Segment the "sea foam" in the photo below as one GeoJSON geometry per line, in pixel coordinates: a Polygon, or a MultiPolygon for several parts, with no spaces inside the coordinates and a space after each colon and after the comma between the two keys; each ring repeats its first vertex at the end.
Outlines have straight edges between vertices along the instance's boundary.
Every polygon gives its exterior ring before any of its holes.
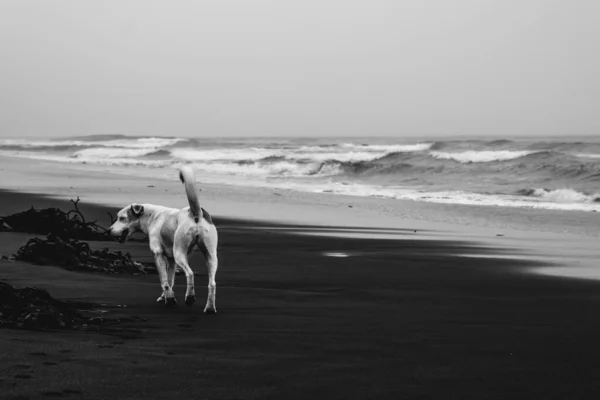
{"type": "Polygon", "coordinates": [[[600,198],[600,193],[590,194],[586,194],[573,189],[554,189],[554,190],[542,188],[536,188],[523,191],[526,196],[534,197],[554,202],[563,203],[596,203],[600,198]]]}
{"type": "Polygon", "coordinates": [[[536,151],[518,151],[505,150],[501,151],[468,151],[451,153],[453,152],[441,152],[433,151],[429,153],[433,158],[452,160],[463,163],[467,163],[471,162],[476,163],[480,163],[510,160],[520,158],[538,152],[536,151]]]}
{"type": "Polygon", "coordinates": [[[90,148],[77,151],[73,154],[72,158],[78,158],[92,160],[96,158],[117,158],[140,157],[159,151],[160,147],[130,148],[118,148],[120,147],[110,148],[101,147],[99,148],[90,148]]]}

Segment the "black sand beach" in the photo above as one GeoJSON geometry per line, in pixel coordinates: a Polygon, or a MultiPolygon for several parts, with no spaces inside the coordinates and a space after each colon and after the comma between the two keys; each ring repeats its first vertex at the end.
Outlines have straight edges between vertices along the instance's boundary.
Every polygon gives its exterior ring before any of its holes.
{"type": "MultiPolygon", "coordinates": [[[[3,357],[0,369],[0,398],[179,398],[337,398],[452,398],[495,399],[518,398],[596,398],[600,391],[600,373],[596,366],[600,350],[598,311],[600,282],[548,277],[522,273],[533,262],[490,258],[481,259],[459,256],[466,253],[493,254],[498,251],[463,242],[420,240],[409,225],[397,230],[397,240],[361,239],[299,235],[294,231],[314,228],[233,220],[213,215],[220,232],[220,267],[217,277],[217,315],[202,315],[207,280],[201,254],[195,253],[191,261],[200,303],[188,309],[182,302],[183,276],[178,277],[175,292],[181,302],[175,310],[153,302],[160,293],[157,276],[113,276],[69,271],[56,267],[0,260],[0,279],[18,287],[31,286],[48,289],[54,297],[128,306],[118,312],[147,318],[147,322],[125,322],[122,336],[88,332],[44,332],[3,329],[0,334],[3,357]],[[329,253],[349,253],[345,258],[323,256],[329,253]]],[[[66,202],[26,194],[1,192],[1,215],[20,211],[30,206],[69,208],[66,202]]],[[[12,254],[27,240],[28,234],[0,233],[0,254],[12,254]]],[[[113,249],[130,251],[140,261],[152,260],[146,244],[134,242],[125,244],[105,243],[113,249]]],[[[82,204],[82,210],[91,219],[106,221],[106,208],[82,204]]]]}

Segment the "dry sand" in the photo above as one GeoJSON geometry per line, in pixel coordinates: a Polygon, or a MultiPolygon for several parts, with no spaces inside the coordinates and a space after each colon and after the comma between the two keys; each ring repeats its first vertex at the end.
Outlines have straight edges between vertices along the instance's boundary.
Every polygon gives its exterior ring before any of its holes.
{"type": "MultiPolygon", "coordinates": [[[[269,398],[595,398],[600,385],[595,367],[598,358],[600,326],[597,320],[600,283],[586,278],[598,276],[593,262],[597,257],[598,215],[592,214],[440,205],[222,185],[202,185],[202,205],[213,214],[221,237],[216,316],[201,314],[201,306],[167,309],[153,302],[160,292],[157,276],[119,277],[68,271],[55,267],[0,261],[0,279],[20,287],[35,285],[49,290],[55,297],[86,300],[110,305],[127,304],[123,312],[148,318],[147,322],[125,323],[123,337],[77,332],[60,333],[1,330],[0,340],[4,355],[0,370],[0,398],[78,397],[83,398],[269,398]],[[547,276],[532,272],[567,270],[578,279],[547,276]]],[[[159,180],[133,167],[110,173],[100,167],[0,158],[0,187],[12,192],[0,192],[0,215],[20,211],[32,205],[70,207],[66,200],[80,195],[85,214],[102,222],[106,212],[132,202],[148,202],[178,207],[185,206],[184,192],[175,174],[172,180],[159,180]]],[[[13,254],[29,235],[0,232],[0,254],[13,254]]],[[[105,244],[129,252],[142,261],[151,259],[145,243],[105,244]]],[[[198,298],[206,295],[206,279],[201,256],[193,255],[192,266],[200,275],[196,280],[198,298]]],[[[179,277],[176,292],[181,302],[183,277],[179,277]]]]}

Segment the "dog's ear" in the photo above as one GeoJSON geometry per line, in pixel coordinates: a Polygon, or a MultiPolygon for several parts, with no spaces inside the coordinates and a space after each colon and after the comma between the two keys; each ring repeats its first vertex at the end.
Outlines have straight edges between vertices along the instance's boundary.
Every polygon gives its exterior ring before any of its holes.
{"type": "Polygon", "coordinates": [[[131,211],[134,216],[136,217],[140,217],[144,212],[144,207],[141,205],[137,204],[133,204],[131,207],[131,211]]]}

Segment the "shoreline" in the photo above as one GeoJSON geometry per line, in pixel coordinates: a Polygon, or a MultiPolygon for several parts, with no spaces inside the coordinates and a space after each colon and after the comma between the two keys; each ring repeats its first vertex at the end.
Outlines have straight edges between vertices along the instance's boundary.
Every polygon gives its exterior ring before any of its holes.
{"type": "MultiPolygon", "coordinates": [[[[597,247],[597,239],[600,235],[600,213],[478,206],[450,205],[402,200],[360,197],[323,193],[310,193],[291,190],[204,183],[202,174],[197,175],[201,203],[212,215],[268,223],[287,223],[291,224],[389,229],[403,228],[417,231],[419,239],[441,239],[474,241],[481,245],[510,250],[515,257],[526,257],[548,263],[549,268],[532,269],[531,272],[582,279],[600,279],[600,269],[596,264],[600,251],[597,247]],[[550,267],[559,264],[564,268],[550,267]]],[[[0,157],[0,180],[4,189],[38,194],[66,200],[80,196],[83,204],[90,203],[119,209],[133,202],[158,204],[174,207],[187,206],[175,169],[171,180],[136,175],[137,168],[123,168],[116,173],[111,169],[99,166],[83,165],[67,165],[56,162],[40,162],[15,158],[0,157]]],[[[354,237],[386,238],[382,231],[376,233],[352,232],[354,237]]],[[[22,211],[14,208],[10,212],[22,211]]],[[[325,232],[312,232],[321,235],[325,232]]]]}
{"type": "MultiPolygon", "coordinates": [[[[232,197],[243,196],[245,202],[254,203],[267,200],[270,204],[288,203],[292,205],[337,206],[347,205],[372,214],[384,214],[406,220],[501,229],[574,234],[585,236],[600,237],[600,213],[575,210],[556,210],[522,207],[508,207],[497,205],[452,204],[368,196],[354,196],[347,194],[308,192],[295,189],[220,183],[205,182],[206,176],[200,172],[195,176],[202,194],[208,201],[224,199],[232,203],[232,197]],[[552,223],[558,217],[558,222],[552,223]]],[[[128,199],[123,199],[122,187],[117,184],[108,197],[104,191],[102,196],[91,196],[99,193],[104,183],[118,183],[135,185],[139,195],[173,203],[173,191],[178,189],[177,169],[159,169],[161,175],[151,174],[155,169],[134,166],[120,167],[83,164],[70,164],[57,161],[40,161],[0,155],[0,176],[3,190],[22,191],[58,196],[77,195],[77,190],[84,191],[94,203],[119,206],[131,202],[129,193],[128,199]],[[172,193],[162,193],[157,190],[146,190],[155,186],[161,182],[161,188],[172,193]]],[[[294,219],[292,212],[273,216],[259,209],[259,219],[294,219]]],[[[238,218],[244,215],[228,209],[238,218]]],[[[385,220],[380,218],[375,222],[386,225],[385,220]]],[[[247,218],[255,218],[251,213],[247,218]]]]}

